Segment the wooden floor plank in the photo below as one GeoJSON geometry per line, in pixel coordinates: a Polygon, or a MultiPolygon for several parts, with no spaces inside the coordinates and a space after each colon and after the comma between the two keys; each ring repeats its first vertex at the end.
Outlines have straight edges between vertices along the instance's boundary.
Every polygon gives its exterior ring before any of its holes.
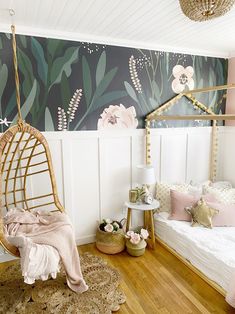
{"type": "Polygon", "coordinates": [[[223,296],[221,295],[168,251],[159,244],[157,244],[155,250],[147,249],[144,255],[140,257],[131,257],[125,252],[114,255],[107,255],[100,252],[96,249],[94,244],[91,244],[78,247],[80,252],[90,252],[98,255],[104,258],[110,264],[117,268],[122,276],[122,282],[121,286],[127,297],[126,303],[122,305],[118,313],[121,314],[128,313],[143,314],[156,314],[161,313],[168,314],[174,313],[178,314],[191,313],[201,313],[205,314],[212,313],[220,314],[227,313],[235,313],[235,309],[231,308],[225,301],[223,296]]]}
{"type": "MultiPolygon", "coordinates": [[[[119,254],[113,255],[107,255],[100,252],[96,249],[95,244],[84,245],[79,247],[79,253],[89,252],[100,256],[105,259],[108,263],[118,269],[121,274],[122,278],[121,286],[126,295],[126,303],[122,305],[117,314],[196,314],[201,313],[206,314],[210,313],[221,314],[228,313],[230,314],[235,313],[235,309],[232,308],[225,302],[224,297],[211,287],[197,275],[157,242],[155,250],[147,249],[144,255],[139,257],[131,257],[125,251],[119,254]]],[[[4,269],[8,265],[14,263],[14,261],[6,263],[0,263],[0,269],[4,269]]]]}

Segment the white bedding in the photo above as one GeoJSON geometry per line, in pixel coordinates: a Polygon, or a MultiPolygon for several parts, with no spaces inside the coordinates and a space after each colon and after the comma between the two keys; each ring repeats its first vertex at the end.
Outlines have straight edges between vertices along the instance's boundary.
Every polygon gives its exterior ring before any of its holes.
{"type": "Polygon", "coordinates": [[[167,219],[169,215],[167,212],[162,212],[155,215],[155,234],[163,240],[167,244],[190,262],[210,279],[214,281],[221,286],[224,290],[228,291],[229,284],[231,277],[235,272],[235,227],[216,227],[212,229],[208,229],[203,227],[191,227],[189,222],[177,221],[167,219]]]}

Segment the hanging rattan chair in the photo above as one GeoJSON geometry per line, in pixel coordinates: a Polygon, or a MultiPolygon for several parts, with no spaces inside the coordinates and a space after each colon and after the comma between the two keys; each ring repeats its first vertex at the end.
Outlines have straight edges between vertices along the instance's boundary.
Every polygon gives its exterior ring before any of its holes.
{"type": "Polygon", "coordinates": [[[4,235],[3,217],[10,208],[16,207],[31,211],[31,210],[44,209],[52,211],[64,211],[63,207],[59,201],[54,174],[49,147],[45,137],[39,131],[23,121],[21,116],[20,105],[19,83],[16,50],[15,29],[12,25],[13,40],[12,38],[15,73],[16,93],[16,97],[18,112],[18,123],[10,128],[0,136],[0,185],[1,189],[0,206],[1,210],[0,215],[0,243],[7,252],[15,256],[20,257],[19,250],[14,246],[9,243],[4,235]]]}

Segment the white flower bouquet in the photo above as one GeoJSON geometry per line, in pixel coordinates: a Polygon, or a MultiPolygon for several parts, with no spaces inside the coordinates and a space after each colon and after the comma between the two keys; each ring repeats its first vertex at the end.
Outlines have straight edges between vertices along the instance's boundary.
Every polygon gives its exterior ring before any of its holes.
{"type": "Polygon", "coordinates": [[[131,243],[135,245],[139,244],[141,240],[146,240],[148,238],[149,234],[147,230],[142,228],[139,231],[138,229],[135,231],[128,231],[125,236],[131,243]]]}
{"type": "Polygon", "coordinates": [[[120,252],[124,250],[125,248],[125,237],[124,235],[122,223],[118,221],[114,220],[112,220],[108,218],[109,219],[103,219],[101,223],[99,225],[97,229],[96,236],[96,247],[102,252],[108,254],[115,254],[120,252]]]}
{"type": "Polygon", "coordinates": [[[108,218],[107,219],[103,219],[99,226],[100,230],[102,230],[102,231],[111,233],[112,232],[116,232],[120,229],[122,229],[122,224],[119,222],[115,220],[112,220],[108,218]]]}

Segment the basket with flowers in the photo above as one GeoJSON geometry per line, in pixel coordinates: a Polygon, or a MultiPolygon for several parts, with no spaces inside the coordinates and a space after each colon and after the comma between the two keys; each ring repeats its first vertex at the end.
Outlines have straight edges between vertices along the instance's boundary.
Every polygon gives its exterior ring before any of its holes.
{"type": "Polygon", "coordinates": [[[128,231],[125,236],[127,240],[126,241],[126,248],[128,253],[133,256],[140,256],[144,254],[145,250],[145,248],[147,244],[145,240],[148,238],[149,234],[147,230],[143,228],[139,227],[141,228],[138,228],[134,231],[128,231]]]}
{"type": "Polygon", "coordinates": [[[112,220],[108,218],[102,220],[97,229],[96,236],[96,247],[102,252],[108,254],[115,254],[120,252],[124,250],[125,248],[125,236],[123,230],[123,226],[122,221],[112,220]]]}

